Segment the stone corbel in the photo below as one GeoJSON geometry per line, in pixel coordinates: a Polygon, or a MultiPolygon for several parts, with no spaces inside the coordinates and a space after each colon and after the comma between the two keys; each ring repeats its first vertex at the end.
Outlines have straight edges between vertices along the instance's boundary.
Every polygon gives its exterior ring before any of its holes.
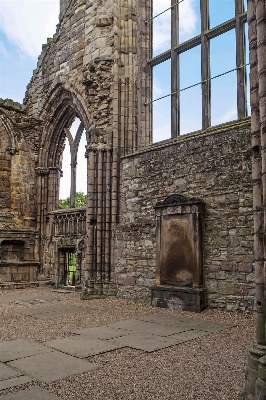
{"type": "Polygon", "coordinates": [[[37,168],[35,168],[36,174],[40,176],[48,176],[50,174],[50,170],[49,168],[39,167],[37,168]]]}
{"type": "Polygon", "coordinates": [[[10,146],[6,148],[6,150],[11,156],[17,153],[18,153],[18,152],[17,148],[15,148],[10,146]]]}

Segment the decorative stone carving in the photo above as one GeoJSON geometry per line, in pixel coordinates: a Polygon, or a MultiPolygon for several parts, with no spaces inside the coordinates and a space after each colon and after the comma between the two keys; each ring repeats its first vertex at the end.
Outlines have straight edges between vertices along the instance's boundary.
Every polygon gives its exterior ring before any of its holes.
{"type": "Polygon", "coordinates": [[[47,176],[51,173],[50,172],[49,168],[35,168],[36,174],[42,176],[47,176]]]}

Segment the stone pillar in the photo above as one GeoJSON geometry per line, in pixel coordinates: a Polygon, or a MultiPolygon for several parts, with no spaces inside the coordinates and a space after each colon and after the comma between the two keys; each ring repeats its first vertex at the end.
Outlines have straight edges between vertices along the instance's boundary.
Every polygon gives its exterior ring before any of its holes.
{"type": "Polygon", "coordinates": [[[88,160],[87,179],[88,184],[87,189],[87,235],[85,240],[86,246],[86,265],[83,277],[83,288],[81,298],[85,299],[89,296],[94,295],[114,295],[116,291],[114,290],[112,282],[112,258],[110,254],[113,247],[114,233],[111,236],[111,231],[114,231],[117,220],[118,205],[117,200],[117,164],[114,162],[112,148],[113,136],[112,129],[108,127],[99,128],[93,127],[87,133],[87,156],[88,160]]]}
{"type": "Polygon", "coordinates": [[[266,9],[265,0],[248,0],[248,19],[249,29],[250,63],[251,71],[250,75],[251,87],[251,132],[253,156],[252,174],[253,184],[254,235],[255,280],[255,296],[257,316],[256,333],[256,343],[249,353],[246,371],[246,380],[244,389],[240,395],[240,399],[251,400],[266,400],[266,340],[265,336],[266,312],[265,283],[266,274],[265,269],[266,252],[264,244],[265,227],[266,221],[265,215],[266,197],[266,85],[266,9]]]}

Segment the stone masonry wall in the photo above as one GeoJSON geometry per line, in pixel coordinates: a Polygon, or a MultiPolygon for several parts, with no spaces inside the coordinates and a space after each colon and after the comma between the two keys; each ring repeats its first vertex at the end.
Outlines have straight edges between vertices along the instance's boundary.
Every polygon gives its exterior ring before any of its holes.
{"type": "Polygon", "coordinates": [[[0,202],[0,210],[6,212],[12,212],[15,226],[23,228],[31,228],[36,229],[36,216],[37,212],[36,195],[36,179],[35,168],[38,157],[40,134],[42,127],[40,123],[27,115],[23,106],[10,100],[4,101],[0,98],[0,122],[1,144],[0,152],[1,156],[0,187],[1,187],[0,202]]]}
{"type": "MultiPolygon", "coordinates": [[[[66,5],[62,4],[60,18],[55,35],[47,40],[47,44],[44,45],[31,81],[27,89],[25,101],[29,114],[42,119],[49,118],[49,111],[57,96],[52,94],[56,88],[61,87],[73,94],[73,106],[87,128],[95,123],[99,125],[111,123],[109,115],[112,108],[111,102],[112,98],[112,79],[111,81],[113,62],[113,21],[112,12],[113,8],[112,1],[108,0],[104,4],[99,0],[70,0],[66,5]],[[83,110],[79,109],[82,103],[83,110]]],[[[65,108],[66,104],[60,104],[61,108],[65,108]]]]}
{"type": "Polygon", "coordinates": [[[196,197],[202,200],[205,204],[203,243],[204,283],[208,292],[208,303],[210,307],[243,312],[252,310],[254,301],[253,228],[251,166],[250,135],[250,123],[248,119],[241,123],[222,126],[205,133],[188,135],[151,146],[149,150],[122,159],[120,223],[117,227],[115,249],[115,271],[120,297],[150,298],[150,288],[155,282],[155,218],[154,207],[156,203],[175,193],[179,193],[189,198],[196,197]]]}
{"type": "Polygon", "coordinates": [[[36,174],[35,167],[38,161],[39,141],[42,126],[40,122],[28,116],[25,111],[25,107],[10,100],[4,100],[0,99],[0,158],[0,238],[0,289],[5,286],[7,282],[13,282],[32,281],[36,280],[39,272],[39,234],[37,230],[36,174]]]}

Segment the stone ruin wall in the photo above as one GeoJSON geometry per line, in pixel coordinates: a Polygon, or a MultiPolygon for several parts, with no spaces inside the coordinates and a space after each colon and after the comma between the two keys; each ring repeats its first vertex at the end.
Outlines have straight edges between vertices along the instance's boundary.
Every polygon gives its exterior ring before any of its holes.
{"type": "MultiPolygon", "coordinates": [[[[204,240],[204,274],[210,306],[235,311],[249,311],[253,309],[254,289],[253,258],[253,231],[250,142],[250,129],[249,120],[235,125],[213,129],[205,133],[190,135],[150,146],[141,153],[129,154],[146,147],[150,142],[150,122],[151,118],[149,68],[146,61],[151,57],[148,27],[142,22],[149,18],[150,2],[138,1],[139,11],[135,0],[121,1],[83,0],[73,1],[61,0],[61,12],[56,34],[44,46],[32,79],[27,89],[25,100],[28,114],[20,124],[26,146],[21,146],[19,154],[12,155],[13,165],[12,177],[20,173],[21,192],[13,197],[11,208],[18,222],[29,230],[36,228],[36,218],[37,208],[40,215],[38,229],[45,233],[45,213],[55,210],[55,193],[51,175],[37,176],[37,194],[35,167],[42,174],[58,167],[53,161],[47,157],[46,144],[50,150],[61,144],[53,141],[53,132],[64,125],[70,111],[69,126],[75,115],[80,117],[87,131],[87,138],[95,136],[91,128],[97,126],[104,134],[112,129],[111,143],[113,158],[112,163],[113,179],[112,234],[116,235],[113,255],[115,279],[118,284],[120,297],[150,298],[150,287],[155,282],[155,228],[154,205],[174,192],[190,197],[199,197],[206,205],[204,240]],[[119,157],[127,154],[121,163],[120,184],[121,194],[117,200],[116,174],[119,169],[119,157]],[[46,180],[51,187],[41,200],[40,194],[46,180]],[[116,210],[119,210],[120,220],[116,227],[116,210]],[[37,125],[35,118],[42,122],[37,125]]],[[[98,151],[103,143],[93,142],[93,150],[98,151]]],[[[5,160],[7,169],[10,165],[9,154],[5,160]]],[[[6,171],[3,177],[8,186],[8,175],[6,171]]],[[[51,239],[44,237],[43,246],[51,239]]],[[[52,261],[57,248],[50,254],[52,261]]],[[[9,198],[3,193],[3,199],[9,198]]]]}
{"type": "Polygon", "coordinates": [[[0,105],[0,132],[1,136],[0,157],[0,180],[1,184],[0,189],[0,247],[1,251],[0,264],[0,282],[16,281],[32,281],[36,280],[39,269],[39,236],[37,230],[36,174],[35,173],[35,168],[38,158],[39,144],[39,140],[41,132],[41,124],[36,120],[27,115],[24,107],[9,100],[3,101],[1,98],[0,105]]]}
{"type": "Polygon", "coordinates": [[[1,211],[10,212],[14,215],[14,224],[16,227],[36,229],[36,215],[37,211],[36,194],[36,179],[35,168],[37,163],[38,157],[40,136],[42,129],[40,122],[29,117],[22,106],[9,100],[5,101],[1,100],[0,105],[1,159],[1,186],[0,205],[1,211]]]}
{"type": "Polygon", "coordinates": [[[47,39],[47,44],[44,45],[31,81],[27,88],[25,102],[30,114],[45,120],[49,120],[49,110],[57,99],[53,93],[56,88],[61,87],[72,94],[73,107],[87,128],[95,124],[99,126],[112,124],[113,75],[114,57],[114,34],[113,1],[109,0],[105,2],[89,0],[68,1],[61,6],[60,22],[57,27],[57,31],[53,37],[47,39]]]}
{"type": "Polygon", "coordinates": [[[254,302],[254,275],[252,193],[250,135],[250,123],[248,118],[246,121],[213,129],[206,133],[184,136],[172,141],[166,141],[152,146],[144,152],[126,157],[122,160],[120,224],[117,226],[115,248],[115,265],[116,279],[119,288],[118,292],[120,297],[150,299],[150,286],[155,285],[155,264],[156,246],[154,205],[175,192],[191,198],[196,197],[205,202],[205,210],[203,236],[204,279],[208,294],[208,305],[213,308],[244,312],[253,310],[254,302]]]}

